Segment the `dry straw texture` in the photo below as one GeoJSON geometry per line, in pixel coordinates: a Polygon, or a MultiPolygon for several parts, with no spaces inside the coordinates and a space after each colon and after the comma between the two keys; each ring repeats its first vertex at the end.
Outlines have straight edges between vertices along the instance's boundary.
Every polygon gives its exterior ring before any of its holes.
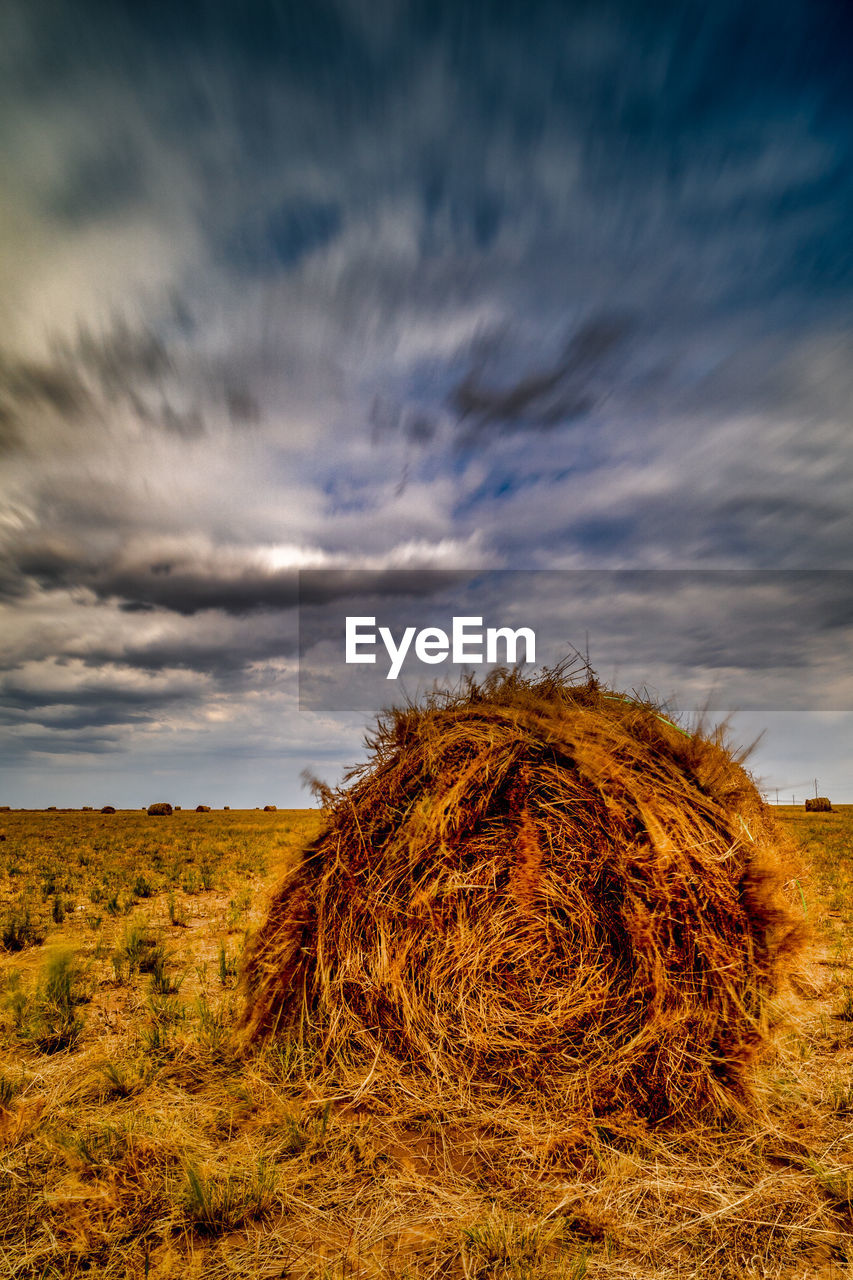
{"type": "Polygon", "coordinates": [[[832,812],[832,806],[828,797],[817,797],[813,798],[807,798],[805,802],[805,808],[806,812],[832,812]]]}
{"type": "Polygon", "coordinates": [[[790,878],[781,837],[751,778],[718,736],[688,733],[667,721],[651,703],[611,693],[587,673],[582,685],[560,668],[531,679],[507,673],[384,715],[368,743],[372,757],[327,798],[325,826],[272,899],[267,919],[248,950],[242,1035],[248,1040],[310,1024],[330,1052],[355,1051],[367,1064],[383,1055],[411,1074],[483,1089],[540,1095],[577,1116],[629,1115],[683,1119],[748,1109],[751,1066],[767,1041],[767,1003],[800,939],[784,883],[790,878]]]}

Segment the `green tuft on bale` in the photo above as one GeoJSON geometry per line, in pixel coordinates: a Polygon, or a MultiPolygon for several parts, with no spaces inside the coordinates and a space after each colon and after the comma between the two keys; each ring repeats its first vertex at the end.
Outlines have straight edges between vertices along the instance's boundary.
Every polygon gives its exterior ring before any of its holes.
{"type": "Polygon", "coordinates": [[[687,733],[646,702],[604,690],[591,674],[579,685],[561,667],[532,678],[505,672],[382,716],[367,743],[372,758],[349,773],[341,789],[325,792],[325,826],[281,885],[246,955],[241,1033],[246,1043],[276,1032],[291,1033],[307,1015],[330,1049],[354,1048],[367,1064],[381,1051],[406,1070],[436,1079],[545,1095],[563,1111],[594,1116],[620,1111],[655,1119],[741,1112],[751,1104],[751,1067],[767,1043],[767,1003],[803,937],[789,897],[788,850],[751,778],[719,734],[687,733]]]}

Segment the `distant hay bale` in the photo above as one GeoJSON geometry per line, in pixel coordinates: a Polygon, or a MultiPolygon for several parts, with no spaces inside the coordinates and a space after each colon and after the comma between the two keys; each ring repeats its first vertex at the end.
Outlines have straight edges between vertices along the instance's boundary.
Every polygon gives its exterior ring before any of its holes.
{"type": "Polygon", "coordinates": [[[200,804],[196,806],[196,812],[202,813],[206,813],[211,812],[211,806],[207,805],[200,804]]]}
{"type": "Polygon", "coordinates": [[[116,814],[116,808],[111,805],[105,805],[100,809],[100,813],[105,814],[116,814]]]}
{"type": "Polygon", "coordinates": [[[170,816],[173,812],[173,808],[171,804],[167,802],[157,802],[148,806],[147,813],[150,816],[170,816]]]}
{"type": "Polygon", "coordinates": [[[654,1118],[730,1113],[750,1105],[750,1068],[766,1044],[766,1005],[803,938],[788,892],[787,845],[747,771],[718,735],[687,734],[648,704],[608,692],[591,676],[579,686],[559,668],[532,679],[500,671],[483,683],[384,714],[368,742],[373,758],[348,773],[343,787],[326,795],[325,825],[272,898],[267,918],[249,945],[243,976],[242,1042],[296,1028],[307,1011],[331,1052],[346,1044],[369,1064],[378,1050],[434,1079],[546,1094],[562,1109],[595,1116],[618,1110],[654,1118]]]}
{"type": "Polygon", "coordinates": [[[265,805],[263,811],[266,812],[277,812],[277,806],[268,804],[269,805],[265,805]]]}
{"type": "Polygon", "coordinates": [[[93,806],[84,805],[83,807],[82,805],[82,812],[93,812],[93,806]]]}
{"type": "Polygon", "coordinates": [[[807,798],[805,802],[805,812],[832,812],[832,806],[828,797],[817,797],[813,798],[807,798]]]}
{"type": "Polygon", "coordinates": [[[181,805],[175,805],[174,808],[174,812],[176,812],[181,811],[182,807],[181,805]]]}
{"type": "Polygon", "coordinates": [[[0,812],[11,812],[11,806],[7,805],[0,805],[0,812]]]}
{"type": "Polygon", "coordinates": [[[223,807],[224,811],[230,811],[230,806],[226,805],[223,807]]]}

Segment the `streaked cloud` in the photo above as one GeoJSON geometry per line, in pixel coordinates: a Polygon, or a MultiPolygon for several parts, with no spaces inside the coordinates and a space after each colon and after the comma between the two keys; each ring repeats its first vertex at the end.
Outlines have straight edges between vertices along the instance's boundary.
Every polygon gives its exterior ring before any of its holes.
{"type": "Polygon", "coordinates": [[[21,661],[104,664],[125,692],[95,682],[52,718],[56,739],[97,742],[120,755],[142,751],[140,727],[193,760],[193,733],[224,755],[262,742],[282,704],[244,720],[231,712],[269,680],[292,705],[291,628],[299,567],[411,571],[426,568],[843,568],[851,563],[853,280],[853,92],[849,76],[850,18],[842,6],[807,3],[566,5],[541,0],[526,6],[346,2],[287,5],[86,6],[80,15],[54,0],[7,4],[0,19],[0,162],[9,178],[0,201],[0,452],[3,461],[0,560],[4,666],[15,724],[52,732],[20,682],[21,661]],[[165,709],[187,716],[180,729],[156,728],[165,709]],[[230,707],[224,719],[203,721],[220,696],[230,707]],[[147,694],[138,713],[130,691],[136,674],[147,694]]]}

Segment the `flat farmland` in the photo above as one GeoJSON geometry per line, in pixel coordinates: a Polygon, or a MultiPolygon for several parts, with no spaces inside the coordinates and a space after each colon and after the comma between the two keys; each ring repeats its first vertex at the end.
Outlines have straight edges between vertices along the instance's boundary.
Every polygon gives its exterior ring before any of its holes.
{"type": "Polygon", "coordinates": [[[315,1055],[310,1037],[285,1037],[239,1053],[233,1035],[241,1001],[239,971],[246,939],[264,916],[268,896],[322,820],[317,810],[178,812],[151,818],[145,812],[13,811],[0,814],[0,1274],[10,1277],[292,1277],[296,1280],[551,1278],[850,1277],[853,1269],[853,805],[825,815],[780,806],[778,815],[803,852],[803,873],[795,889],[812,934],[807,961],[774,1007],[775,1049],[760,1068],[760,1108],[746,1125],[678,1132],[637,1126],[630,1140],[603,1127],[583,1148],[560,1143],[572,1118],[504,1110],[437,1094],[426,1103],[369,1064],[315,1055]]]}

